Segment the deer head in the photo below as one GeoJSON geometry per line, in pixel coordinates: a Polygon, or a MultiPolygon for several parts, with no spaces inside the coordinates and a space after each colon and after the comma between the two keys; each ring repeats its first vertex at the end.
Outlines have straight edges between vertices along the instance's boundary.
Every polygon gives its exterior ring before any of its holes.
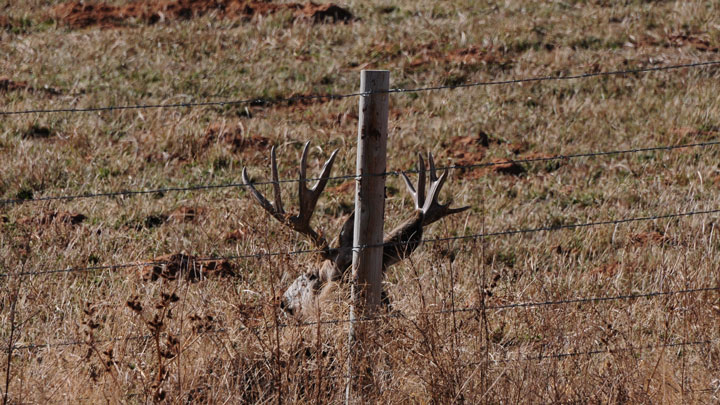
{"type": "MultiPolygon", "coordinates": [[[[304,146],[300,162],[300,170],[298,186],[299,213],[295,215],[287,214],[284,210],[278,177],[275,147],[271,148],[271,172],[275,202],[271,202],[257,190],[249,179],[246,168],[242,172],[242,179],[259,205],[275,219],[297,232],[306,235],[319,252],[324,261],[321,267],[313,269],[299,276],[285,291],[280,307],[290,314],[301,314],[327,285],[344,279],[345,274],[352,264],[354,213],[345,221],[338,236],[336,247],[330,247],[322,231],[318,232],[311,227],[310,221],[319,197],[326,185],[338,150],[333,151],[323,168],[318,181],[311,189],[307,188],[306,165],[310,142],[306,142],[304,146]]],[[[414,214],[384,238],[383,257],[383,270],[405,259],[418,247],[422,239],[423,227],[437,221],[446,216],[464,211],[470,207],[450,208],[451,203],[443,204],[438,203],[438,196],[448,174],[446,169],[438,179],[432,154],[428,154],[429,171],[431,183],[426,197],[426,168],[423,156],[418,154],[418,178],[416,188],[406,174],[402,173],[403,178],[414,203],[414,214]]]]}

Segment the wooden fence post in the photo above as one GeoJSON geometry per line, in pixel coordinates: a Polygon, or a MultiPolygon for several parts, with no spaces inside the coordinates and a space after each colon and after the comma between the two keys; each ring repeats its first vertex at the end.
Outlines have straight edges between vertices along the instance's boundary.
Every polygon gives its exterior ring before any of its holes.
{"type": "MultiPolygon", "coordinates": [[[[355,345],[356,339],[362,340],[362,334],[357,334],[355,322],[358,316],[363,317],[372,316],[381,303],[382,287],[383,236],[385,188],[386,156],[388,131],[389,87],[389,70],[362,70],[361,75],[361,93],[371,93],[359,97],[359,123],[358,130],[356,182],[353,254],[351,295],[349,348],[348,365],[348,374],[352,375],[352,359],[362,357],[363,345],[355,345]]],[[[350,403],[350,394],[353,377],[348,377],[346,388],[346,403],[350,403]]]]}
{"type": "Polygon", "coordinates": [[[357,149],[355,208],[354,230],[353,275],[353,302],[356,312],[363,315],[371,315],[380,304],[382,289],[382,249],[383,235],[385,190],[385,181],[386,161],[389,97],[389,71],[362,70],[361,75],[361,92],[366,93],[382,92],[359,97],[359,119],[357,149]],[[357,248],[368,245],[373,247],[357,248]]]}

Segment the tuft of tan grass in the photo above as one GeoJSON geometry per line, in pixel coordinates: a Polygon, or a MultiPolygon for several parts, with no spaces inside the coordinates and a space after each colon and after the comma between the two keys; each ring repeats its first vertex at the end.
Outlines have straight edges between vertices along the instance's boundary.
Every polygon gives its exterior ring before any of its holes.
{"type": "MultiPolygon", "coordinates": [[[[0,381],[8,380],[9,403],[151,402],[163,395],[166,402],[341,402],[347,374],[347,322],[321,322],[347,319],[347,291],[340,285],[326,290],[328,304],[301,323],[280,313],[276,300],[292,279],[319,262],[313,255],[248,258],[231,262],[236,277],[144,280],[134,268],[22,276],[23,272],[141,262],[181,253],[191,258],[309,249],[307,242],[267,218],[240,187],[0,206],[0,256],[0,291],[18,290],[18,295],[0,294],[0,347],[17,346],[12,352],[0,351],[0,381]]],[[[387,274],[385,286],[392,303],[391,312],[367,324],[372,355],[352,369],[370,383],[368,402],[529,402],[710,403],[718,401],[720,300],[716,291],[604,302],[497,309],[506,304],[716,287],[719,238],[714,214],[588,228],[427,244],[387,274]]],[[[357,91],[360,69],[389,68],[393,87],[403,88],[668,65],[718,59],[717,5],[706,1],[624,2],[460,2],[402,1],[391,7],[379,1],[340,3],[358,18],[346,24],[314,24],[283,12],[246,20],[221,18],[213,13],[149,24],[140,20],[116,29],[73,29],[50,18],[59,1],[0,2],[0,104],[3,111],[43,108],[84,107],[337,94],[357,91]]],[[[239,183],[241,167],[266,173],[270,145],[278,145],[281,179],[295,178],[301,145],[310,138],[318,155],[340,147],[334,175],[354,174],[357,99],[324,99],[307,103],[2,116],[0,120],[0,199],[206,184],[239,183]]],[[[466,164],[586,152],[713,141],[720,135],[717,67],[623,76],[391,95],[389,170],[412,169],[415,152],[432,150],[439,164],[466,164]]],[[[444,191],[460,205],[472,205],[467,215],[445,219],[425,231],[432,238],[718,208],[718,149],[709,147],[526,164],[519,169],[454,171],[444,191]]],[[[346,180],[330,183],[314,217],[332,238],[353,206],[346,180]]],[[[387,185],[387,230],[407,217],[412,206],[398,178],[390,176],[387,185]]],[[[291,183],[282,192],[295,194],[291,183]]]]}

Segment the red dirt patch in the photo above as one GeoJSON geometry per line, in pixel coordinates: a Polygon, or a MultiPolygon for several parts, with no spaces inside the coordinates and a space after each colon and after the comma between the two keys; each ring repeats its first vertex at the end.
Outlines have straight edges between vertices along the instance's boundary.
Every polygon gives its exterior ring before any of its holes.
{"type": "Polygon", "coordinates": [[[705,34],[701,34],[698,36],[691,35],[686,33],[681,33],[669,35],[667,39],[672,46],[679,47],[688,46],[702,52],[718,52],[718,46],[711,44],[709,35],[705,34]]]}
{"type": "Polygon", "coordinates": [[[505,159],[493,159],[492,161],[493,165],[488,167],[488,170],[491,172],[510,175],[517,176],[522,174],[526,172],[526,169],[521,165],[512,161],[505,159]]]}
{"type": "MultiPolygon", "coordinates": [[[[380,43],[371,48],[368,56],[376,62],[387,62],[397,60],[408,61],[404,64],[404,68],[411,72],[421,70],[433,64],[463,66],[468,67],[480,65],[487,65],[498,66],[504,69],[512,66],[513,62],[504,56],[504,52],[491,48],[482,48],[474,45],[469,47],[452,50],[443,49],[444,47],[436,41],[432,41],[407,48],[402,47],[396,43],[380,43]]],[[[368,64],[357,64],[352,66],[365,69],[368,64]]]]}
{"type": "Polygon", "coordinates": [[[204,214],[206,210],[204,207],[195,207],[181,206],[168,215],[167,221],[176,223],[187,222],[193,222],[198,219],[199,216],[204,214]]]}
{"type": "Polygon", "coordinates": [[[449,141],[442,144],[443,148],[450,150],[455,165],[466,166],[479,164],[485,156],[488,147],[490,146],[491,140],[489,135],[483,131],[481,131],[474,135],[451,137],[449,141]]]}
{"type": "Polygon", "coordinates": [[[215,143],[221,143],[230,146],[234,152],[241,152],[247,150],[254,150],[256,151],[268,149],[271,142],[269,138],[257,135],[246,137],[244,128],[240,122],[235,123],[217,122],[209,125],[202,141],[202,147],[206,148],[215,143]]]}
{"type": "Polygon", "coordinates": [[[10,19],[8,17],[0,15],[0,28],[5,29],[11,29],[12,27],[12,23],[10,19]]]}
{"type": "Polygon", "coordinates": [[[232,242],[241,241],[247,238],[248,236],[252,236],[252,231],[248,229],[248,228],[245,224],[241,222],[236,230],[227,233],[223,239],[227,242],[232,242]]]}
{"type": "Polygon", "coordinates": [[[216,13],[219,18],[235,18],[250,19],[257,15],[267,15],[286,10],[291,11],[294,19],[303,19],[310,20],[315,23],[332,22],[347,22],[352,21],[354,17],[349,11],[334,4],[317,5],[311,2],[304,4],[295,3],[275,4],[261,1],[243,0],[157,0],[153,1],[134,1],[122,6],[115,6],[104,3],[87,3],[80,1],[74,1],[58,5],[53,10],[55,17],[69,26],[75,28],[83,28],[93,26],[98,26],[102,28],[114,28],[123,26],[130,20],[135,19],[147,24],[152,24],[166,20],[183,19],[188,19],[212,13],[216,13]]]}
{"type": "Polygon", "coordinates": [[[631,235],[629,239],[631,245],[636,246],[646,246],[650,244],[659,245],[674,244],[674,241],[669,237],[658,232],[644,232],[631,235]]]}
{"type": "Polygon", "coordinates": [[[0,77],[0,93],[18,91],[23,91],[36,92],[40,91],[45,92],[52,95],[57,95],[61,93],[58,89],[50,87],[46,87],[39,89],[29,86],[27,82],[15,81],[7,77],[0,77]]]}
{"type": "Polygon", "coordinates": [[[17,223],[23,225],[27,225],[46,226],[54,224],[58,224],[74,226],[80,224],[86,219],[85,215],[81,214],[59,211],[47,211],[33,217],[23,217],[18,220],[17,223]]]}
{"type": "Polygon", "coordinates": [[[156,262],[163,262],[163,264],[158,264],[139,266],[138,273],[143,281],[157,281],[158,279],[175,280],[180,276],[191,282],[198,281],[205,278],[222,277],[228,277],[236,275],[232,265],[226,260],[200,261],[194,256],[183,254],[172,254],[158,257],[151,261],[156,262]]]}
{"type": "Polygon", "coordinates": [[[690,47],[702,52],[719,52],[718,46],[712,43],[708,34],[706,33],[691,34],[687,33],[668,34],[665,38],[654,36],[646,35],[638,38],[631,36],[629,41],[624,46],[634,48],[653,46],[662,46],[667,48],[672,47],[678,48],[685,47],[690,47]]]}

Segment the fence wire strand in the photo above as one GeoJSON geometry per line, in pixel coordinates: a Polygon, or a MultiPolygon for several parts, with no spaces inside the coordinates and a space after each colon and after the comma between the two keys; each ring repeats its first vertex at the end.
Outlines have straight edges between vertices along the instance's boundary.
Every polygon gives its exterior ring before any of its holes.
{"type": "Polygon", "coordinates": [[[367,92],[357,92],[345,94],[313,95],[295,96],[271,99],[261,98],[252,98],[235,100],[195,102],[164,104],[148,104],[78,108],[35,109],[12,111],[0,111],[0,116],[46,113],[74,113],[103,112],[119,110],[150,109],[183,108],[236,105],[248,105],[252,104],[267,105],[290,102],[319,99],[329,99],[334,100],[355,97],[364,97],[374,94],[413,93],[476,87],[550,81],[571,80],[605,76],[626,75],[653,72],[718,65],[720,61],[706,61],[701,62],[632,69],[598,72],[589,72],[575,75],[555,76],[543,76],[527,78],[491,81],[482,81],[449,85],[412,88],[396,88],[383,91],[367,92]]]}
{"type": "MultiPolygon", "coordinates": [[[[420,240],[421,244],[460,241],[467,241],[491,237],[548,232],[571,229],[576,229],[607,225],[614,225],[635,222],[677,218],[691,216],[720,213],[720,209],[710,209],[668,214],[581,223],[538,227],[534,228],[510,229],[501,231],[435,238],[428,238],[420,240]]],[[[171,263],[167,261],[146,261],[141,262],[118,264],[35,271],[19,272],[12,275],[20,277],[70,273],[78,273],[146,266],[164,265],[171,263]]],[[[236,255],[203,257],[193,258],[193,262],[205,262],[223,260],[259,259],[265,257],[290,256],[325,252],[325,249],[303,249],[301,250],[251,253],[236,255]]],[[[417,243],[416,241],[398,241],[376,244],[354,246],[346,249],[359,250],[369,248],[393,246],[402,246],[417,243]]],[[[0,278],[9,277],[11,273],[0,273],[0,278]]]]}
{"type": "MultiPolygon", "coordinates": [[[[604,303],[614,301],[627,301],[645,298],[650,299],[675,295],[720,291],[720,287],[705,287],[670,291],[656,291],[643,293],[609,296],[587,297],[558,300],[537,301],[521,302],[499,305],[468,307],[419,312],[409,314],[393,313],[352,319],[348,318],[298,322],[290,323],[285,322],[262,327],[243,327],[235,329],[232,333],[238,333],[250,330],[267,332],[275,329],[300,328],[322,325],[331,325],[335,326],[344,324],[376,322],[381,320],[406,319],[414,319],[424,316],[446,315],[456,313],[476,312],[484,310],[491,310],[496,311],[529,308],[537,308],[551,306],[594,303],[604,303]]],[[[88,342],[77,339],[62,342],[50,343],[39,343],[13,346],[12,351],[62,347],[82,345],[88,342]]],[[[154,335],[145,335],[141,336],[119,337],[94,342],[103,344],[124,341],[146,340],[152,338],[154,335]]],[[[208,331],[203,333],[223,334],[228,333],[229,329],[220,329],[212,331],[208,331]]]]}
{"type": "MultiPolygon", "coordinates": [[[[566,154],[520,159],[509,159],[496,162],[484,162],[475,164],[439,166],[435,170],[473,170],[501,165],[514,164],[524,164],[562,160],[608,156],[659,151],[667,151],[691,148],[703,148],[720,145],[720,140],[676,145],[665,145],[650,147],[619,150],[566,154]]],[[[183,187],[174,187],[140,190],[133,190],[67,195],[41,197],[26,199],[8,199],[0,200],[0,205],[9,205],[55,201],[66,201],[90,198],[127,196],[154,194],[161,194],[169,192],[198,191],[227,188],[240,188],[249,187],[245,183],[234,183],[194,185],[183,187]]],[[[326,179],[329,181],[348,180],[352,179],[356,180],[365,177],[390,176],[398,176],[402,173],[418,173],[418,170],[408,170],[406,171],[389,171],[379,174],[331,176],[326,179]]],[[[299,179],[282,179],[277,181],[268,181],[254,182],[252,186],[264,186],[277,184],[296,183],[303,181],[299,179]]],[[[305,182],[317,181],[322,179],[315,177],[304,179],[305,182]]],[[[427,174],[430,169],[424,170],[427,174]]]]}

